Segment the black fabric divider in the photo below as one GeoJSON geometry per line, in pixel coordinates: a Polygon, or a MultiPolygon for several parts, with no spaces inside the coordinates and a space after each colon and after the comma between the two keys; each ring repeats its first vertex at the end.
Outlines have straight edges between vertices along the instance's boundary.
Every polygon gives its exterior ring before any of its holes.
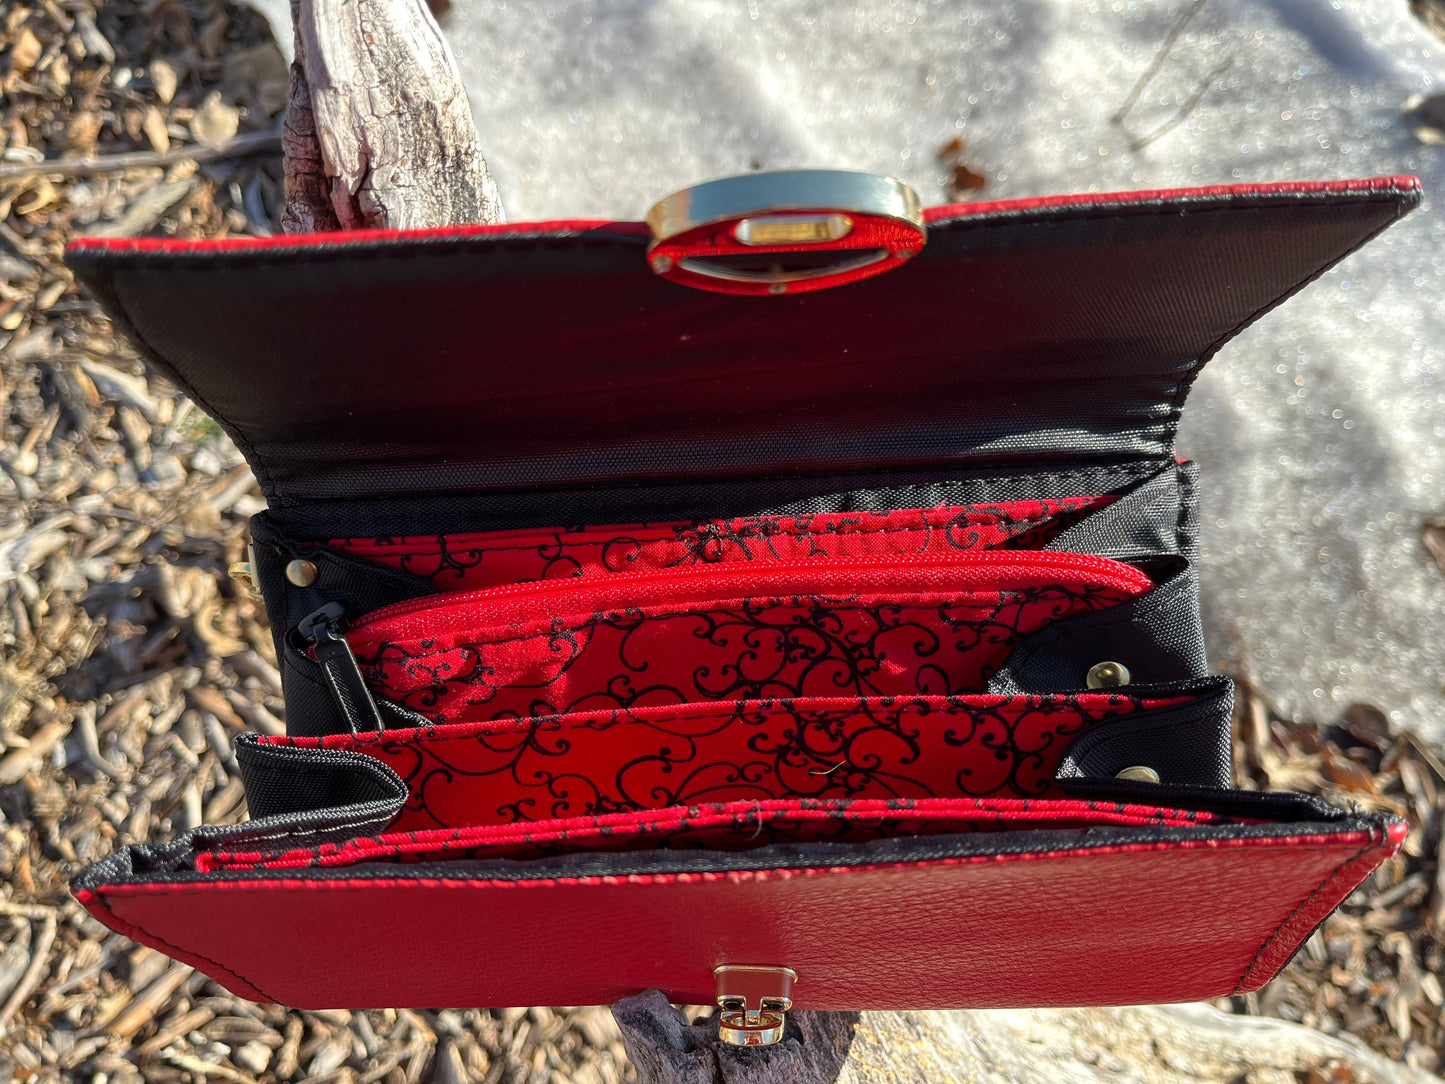
{"type": "Polygon", "coordinates": [[[1196,569],[1180,557],[1171,569],[1157,570],[1159,562],[1141,563],[1154,577],[1157,585],[1144,595],[1115,607],[1050,625],[1024,638],[989,684],[989,691],[1002,694],[1055,692],[1085,687],[1088,670],[1096,663],[1110,660],[1127,666],[1135,683],[1154,684],[1201,676],[1209,673],[1199,609],[1199,587],[1196,569]]]}
{"type": "Polygon", "coordinates": [[[1127,490],[1172,468],[1173,458],[1094,463],[1060,462],[1045,469],[992,466],[970,472],[957,470],[823,475],[789,474],[744,481],[697,481],[685,484],[615,486],[502,493],[415,494],[383,500],[331,500],[271,508],[252,518],[253,532],[311,542],[336,538],[505,530],[530,527],[651,522],[757,515],[794,515],[891,509],[1107,494],[1127,490]]]}
{"type": "Polygon", "coordinates": [[[1185,704],[1121,717],[1093,726],[1072,741],[1059,764],[1054,777],[1061,781],[1079,778],[1114,780],[1117,773],[1129,767],[1144,766],[1154,769],[1165,787],[1199,787],[1200,795],[1228,793],[1233,779],[1231,750],[1232,682],[1221,677],[1176,687],[1130,688],[1130,692],[1153,696],[1181,695],[1190,689],[1195,697],[1185,704]]]}

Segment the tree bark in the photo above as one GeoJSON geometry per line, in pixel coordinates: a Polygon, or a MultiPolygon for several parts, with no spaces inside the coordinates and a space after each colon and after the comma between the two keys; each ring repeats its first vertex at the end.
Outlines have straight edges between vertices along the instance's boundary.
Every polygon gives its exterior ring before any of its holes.
{"type": "Polygon", "coordinates": [[[500,197],[486,162],[457,64],[424,0],[294,0],[295,56],[284,141],[287,202],[282,224],[287,233],[369,228],[414,229],[505,220],[500,197]]]}
{"type": "Polygon", "coordinates": [[[1302,1080],[1359,1084],[1439,1084],[1438,1077],[1388,1060],[1350,1037],[1334,1037],[1278,1019],[1228,1015],[1202,1005],[1118,1008],[902,1012],[790,1012],[786,1037],[775,1046],[745,1049],[719,1043],[715,1022],[692,1024],[655,989],[621,1001],[612,1008],[640,1084],[1057,1084],[1097,1084],[1125,1080],[1140,1084],[1295,1084],[1302,1080]]]}

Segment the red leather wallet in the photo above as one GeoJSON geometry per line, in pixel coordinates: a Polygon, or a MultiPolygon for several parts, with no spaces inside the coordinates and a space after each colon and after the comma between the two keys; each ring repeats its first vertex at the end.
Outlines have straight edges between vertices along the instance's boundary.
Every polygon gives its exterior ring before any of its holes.
{"type": "Polygon", "coordinates": [[[236,744],[252,820],[117,852],[76,879],[74,893],[107,926],[196,966],[239,995],[301,1007],[600,1004],[654,986],[681,1002],[721,1001],[733,1042],[776,1039],[787,1005],[838,1009],[1110,1004],[1198,999],[1258,989],[1404,836],[1402,822],[1293,795],[1230,789],[1231,686],[1207,666],[1199,623],[1192,465],[1174,458],[1173,435],[1192,377],[1224,341],[1416,205],[1413,178],[1081,196],[916,211],[916,202],[827,205],[795,174],[780,207],[751,206],[759,184],[670,203],[643,224],[570,222],[215,242],[80,240],[67,258],[150,361],[216,419],[248,457],[270,504],[253,522],[252,575],[265,596],[287,697],[287,736],[244,735],[236,744]]]}

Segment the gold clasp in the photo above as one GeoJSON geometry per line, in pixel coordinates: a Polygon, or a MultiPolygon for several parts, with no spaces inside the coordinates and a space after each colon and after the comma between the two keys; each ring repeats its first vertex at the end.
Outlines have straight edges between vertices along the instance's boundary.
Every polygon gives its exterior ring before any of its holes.
{"type": "Polygon", "coordinates": [[[785,1014],[792,1004],[791,990],[798,977],[792,968],[754,965],[722,965],[714,969],[718,1005],[720,1009],[720,1038],[725,1042],[739,1046],[761,1046],[774,1044],[784,1036],[785,1014]]]}
{"type": "Polygon", "coordinates": [[[254,550],[254,543],[247,543],[247,561],[232,563],[229,567],[229,574],[247,593],[252,599],[261,599],[263,595],[258,586],[254,550]]]}
{"type": "Polygon", "coordinates": [[[703,290],[740,295],[781,295],[813,291],[858,281],[899,266],[916,255],[926,242],[926,227],[920,199],[912,189],[896,179],[846,171],[796,170],[751,174],[712,181],[670,195],[653,206],[645,217],[654,235],[648,250],[648,263],[653,272],[675,283],[703,290]]]}

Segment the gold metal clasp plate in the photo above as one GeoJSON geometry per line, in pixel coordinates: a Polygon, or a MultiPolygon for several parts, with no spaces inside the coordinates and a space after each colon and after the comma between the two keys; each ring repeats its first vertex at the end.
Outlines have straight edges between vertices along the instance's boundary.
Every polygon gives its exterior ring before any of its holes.
{"type": "Polygon", "coordinates": [[[784,1036],[785,1014],[792,1004],[792,986],[798,979],[797,972],[787,967],[751,965],[722,965],[714,969],[717,999],[720,1010],[720,1038],[725,1042],[739,1046],[761,1046],[774,1044],[784,1036]]]}

